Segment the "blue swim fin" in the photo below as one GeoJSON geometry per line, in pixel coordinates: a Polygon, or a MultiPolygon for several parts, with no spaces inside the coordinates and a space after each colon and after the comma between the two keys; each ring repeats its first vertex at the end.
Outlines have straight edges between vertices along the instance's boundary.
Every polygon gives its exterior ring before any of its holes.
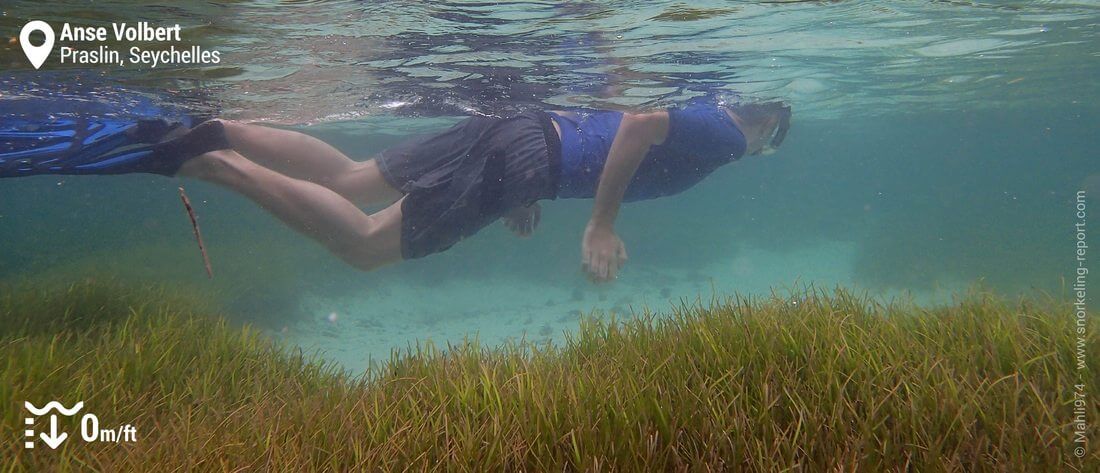
{"type": "Polygon", "coordinates": [[[101,175],[135,173],[152,173],[170,176],[175,174],[184,161],[205,152],[230,148],[220,121],[207,121],[188,131],[186,122],[169,122],[163,119],[123,120],[62,119],[45,124],[16,119],[0,122],[0,178],[50,174],[82,175],[87,174],[101,175]]]}

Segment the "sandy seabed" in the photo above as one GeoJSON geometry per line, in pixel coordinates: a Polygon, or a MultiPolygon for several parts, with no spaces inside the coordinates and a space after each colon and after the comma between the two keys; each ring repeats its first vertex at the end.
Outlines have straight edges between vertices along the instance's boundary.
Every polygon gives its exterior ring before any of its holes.
{"type": "MultiPolygon", "coordinates": [[[[305,295],[301,309],[308,317],[275,333],[277,337],[308,352],[315,352],[357,373],[367,369],[375,362],[388,360],[393,349],[404,349],[427,340],[442,348],[475,336],[484,345],[492,346],[511,340],[562,341],[564,333],[576,330],[580,316],[593,312],[628,316],[645,308],[662,313],[682,303],[706,305],[714,296],[723,297],[736,293],[753,296],[788,295],[791,289],[811,285],[827,289],[840,285],[857,288],[852,275],[855,244],[843,242],[827,242],[783,254],[744,247],[733,260],[715,260],[709,265],[691,270],[658,268],[634,261],[614,284],[599,286],[567,280],[556,286],[519,279],[498,278],[470,280],[459,279],[428,288],[401,283],[384,284],[360,295],[338,298],[305,295]]],[[[961,283],[919,293],[871,293],[880,298],[906,297],[924,305],[950,301],[951,295],[965,288],[961,283]]]]}

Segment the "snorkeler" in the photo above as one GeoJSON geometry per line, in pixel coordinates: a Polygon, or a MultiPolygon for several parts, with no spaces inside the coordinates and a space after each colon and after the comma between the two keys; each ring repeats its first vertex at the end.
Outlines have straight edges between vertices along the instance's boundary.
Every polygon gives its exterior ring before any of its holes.
{"type": "Polygon", "coordinates": [[[222,120],[205,121],[193,128],[158,120],[130,123],[73,121],[53,127],[36,127],[31,133],[12,126],[0,129],[6,145],[0,148],[0,178],[45,174],[115,174],[140,172],[193,177],[224,186],[246,196],[296,230],[320,243],[349,264],[363,270],[441,252],[499,219],[521,237],[533,232],[540,220],[539,200],[562,198],[594,198],[594,208],[582,238],[582,266],[597,281],[613,280],[627,259],[626,247],[613,229],[621,203],[672,195],[690,188],[719,167],[747,155],[767,153],[782,143],[790,124],[790,108],[779,103],[723,105],[710,101],[695,101],[683,107],[645,113],[588,110],[543,112],[532,111],[505,118],[473,116],[438,134],[406,141],[366,161],[356,162],[323,141],[299,132],[222,120]],[[11,143],[36,136],[33,149],[20,149],[11,143]],[[374,214],[366,214],[359,206],[389,204],[374,214]]]}

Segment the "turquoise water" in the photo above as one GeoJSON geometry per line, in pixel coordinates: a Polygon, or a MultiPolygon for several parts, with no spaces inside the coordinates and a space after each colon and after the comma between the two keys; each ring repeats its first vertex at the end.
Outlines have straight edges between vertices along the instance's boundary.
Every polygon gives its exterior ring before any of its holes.
{"type": "Polygon", "coordinates": [[[180,286],[209,296],[237,319],[255,323],[290,342],[317,349],[355,369],[417,340],[452,341],[476,334],[491,344],[511,338],[557,339],[590,310],[625,313],[737,292],[760,295],[806,285],[854,287],[882,297],[909,296],[931,305],[978,283],[1009,294],[1037,291],[1061,294],[1072,272],[1076,194],[1083,189],[1091,206],[1100,192],[1097,145],[1100,2],[1037,2],[693,2],[513,2],[508,4],[377,2],[244,2],[139,8],[137,2],[110,2],[61,8],[20,1],[0,7],[0,33],[13,37],[28,19],[89,24],[143,20],[181,23],[188,41],[224,51],[219,66],[126,70],[56,66],[33,71],[14,47],[0,48],[0,108],[5,101],[60,91],[110,102],[121,89],[233,118],[284,124],[323,138],[360,160],[410,134],[438,130],[471,113],[498,114],[533,107],[587,106],[653,108],[716,91],[790,102],[794,110],[793,127],[780,152],[727,165],[684,195],[625,206],[616,227],[632,258],[615,284],[594,286],[580,272],[580,240],[591,201],[545,202],[542,225],[531,239],[517,239],[498,224],[442,254],[369,273],[353,271],[240,196],[200,182],[141,175],[113,177],[40,177],[0,180],[0,278],[49,277],[59,281],[107,276],[180,286]],[[207,281],[175,188],[185,184],[200,218],[216,277],[207,281]]]}

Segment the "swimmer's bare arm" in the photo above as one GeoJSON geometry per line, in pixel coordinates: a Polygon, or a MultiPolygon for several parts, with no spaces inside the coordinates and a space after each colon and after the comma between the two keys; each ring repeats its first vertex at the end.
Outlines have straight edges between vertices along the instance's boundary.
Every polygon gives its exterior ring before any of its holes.
{"type": "Polygon", "coordinates": [[[669,117],[666,111],[638,114],[625,114],[615,136],[596,192],[593,213],[586,227],[582,243],[582,265],[591,278],[597,281],[606,281],[614,279],[619,269],[625,264],[627,257],[625,247],[614,231],[614,223],[627,188],[639,166],[651,146],[663,142],[668,133],[669,117]]]}

